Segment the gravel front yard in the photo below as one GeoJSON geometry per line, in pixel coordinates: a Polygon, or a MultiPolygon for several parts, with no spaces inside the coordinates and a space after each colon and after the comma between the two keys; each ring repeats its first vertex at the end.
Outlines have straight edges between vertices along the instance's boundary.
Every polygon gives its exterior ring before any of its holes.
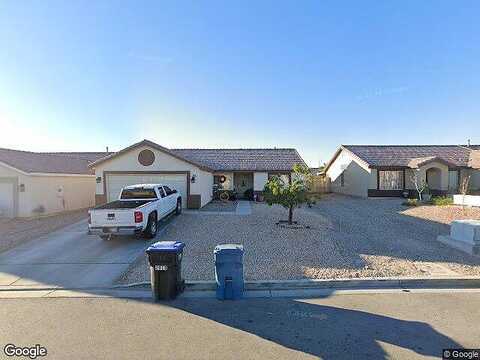
{"type": "MultiPolygon", "coordinates": [[[[327,195],[311,209],[303,208],[296,211],[295,216],[300,223],[310,226],[310,229],[288,229],[277,226],[275,222],[286,217],[284,208],[252,203],[253,211],[250,216],[202,215],[200,211],[195,214],[185,214],[173,220],[160,240],[179,240],[186,243],[183,267],[187,280],[214,280],[213,248],[219,243],[242,243],[245,248],[244,268],[246,280],[320,278],[346,278],[403,276],[480,275],[480,258],[462,253],[436,241],[437,235],[449,233],[449,227],[435,215],[430,220],[419,217],[421,212],[423,217],[430,212],[435,214],[435,207],[409,209],[401,205],[401,199],[358,199],[336,195],[327,195]]],[[[149,280],[149,271],[145,258],[141,257],[120,282],[125,283],[149,280]]]]}
{"type": "Polygon", "coordinates": [[[14,247],[20,244],[47,234],[66,226],[80,221],[87,218],[87,210],[79,210],[66,213],[38,218],[32,219],[0,219],[0,252],[14,247]]]}
{"type": "Polygon", "coordinates": [[[465,207],[453,205],[449,206],[423,206],[413,207],[406,210],[402,212],[403,214],[423,219],[437,222],[446,224],[450,224],[453,220],[470,219],[480,219],[480,208],[476,207],[465,207]]]}

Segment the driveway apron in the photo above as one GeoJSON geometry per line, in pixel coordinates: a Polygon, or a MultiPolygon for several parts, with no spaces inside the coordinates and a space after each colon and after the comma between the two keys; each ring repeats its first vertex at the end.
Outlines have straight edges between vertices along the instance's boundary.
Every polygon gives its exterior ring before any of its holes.
{"type": "Polygon", "coordinates": [[[125,237],[105,241],[94,235],[88,235],[86,221],[82,221],[29,242],[8,251],[0,254],[0,286],[39,286],[72,288],[81,287],[103,287],[110,286],[147,247],[148,242],[141,238],[131,237],[125,237]]]}

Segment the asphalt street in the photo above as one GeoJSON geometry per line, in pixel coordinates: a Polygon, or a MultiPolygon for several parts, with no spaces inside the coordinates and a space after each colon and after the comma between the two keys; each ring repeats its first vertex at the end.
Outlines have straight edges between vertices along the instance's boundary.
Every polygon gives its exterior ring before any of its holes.
{"type": "Polygon", "coordinates": [[[480,303],[480,291],[459,291],[412,293],[399,291],[392,293],[375,293],[332,295],[323,298],[305,299],[272,298],[222,302],[214,299],[184,298],[172,302],[154,303],[147,299],[93,298],[30,298],[0,299],[0,344],[2,348],[9,343],[19,346],[31,346],[39,344],[48,350],[47,359],[238,359],[303,359],[312,358],[335,359],[415,359],[419,358],[440,359],[443,348],[480,348],[480,313],[477,308],[480,303]]]}

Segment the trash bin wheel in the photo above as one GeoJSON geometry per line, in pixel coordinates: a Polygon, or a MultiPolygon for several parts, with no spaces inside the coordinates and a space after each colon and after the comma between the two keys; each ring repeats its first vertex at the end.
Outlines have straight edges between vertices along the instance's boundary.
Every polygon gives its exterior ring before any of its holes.
{"type": "Polygon", "coordinates": [[[150,239],[155,237],[157,233],[158,227],[156,214],[150,214],[146,229],[144,233],[145,237],[150,239]]]}
{"type": "Polygon", "coordinates": [[[178,200],[177,201],[175,212],[176,215],[180,215],[182,211],[182,204],[180,199],[178,200]]]}

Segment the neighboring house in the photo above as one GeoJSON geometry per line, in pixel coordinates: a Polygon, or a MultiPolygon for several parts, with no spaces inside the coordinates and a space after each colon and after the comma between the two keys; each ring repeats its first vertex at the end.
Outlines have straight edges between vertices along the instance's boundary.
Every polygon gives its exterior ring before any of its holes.
{"type": "Polygon", "coordinates": [[[107,155],[107,153],[39,153],[6,149],[0,149],[0,217],[29,217],[90,207],[94,204],[95,177],[88,165],[92,162],[107,155]]]}
{"type": "Polygon", "coordinates": [[[204,206],[212,200],[214,184],[226,190],[235,190],[241,198],[246,191],[251,189],[255,192],[262,192],[270,175],[283,175],[288,178],[291,174],[293,165],[297,163],[305,164],[303,160],[295,149],[168,149],[148,140],[144,140],[99,160],[89,166],[94,169],[96,178],[96,205],[117,199],[120,189],[124,186],[139,183],[161,183],[173,186],[182,194],[183,205],[189,208],[199,208],[204,206]]]}
{"type": "Polygon", "coordinates": [[[417,183],[427,182],[432,194],[457,193],[460,182],[467,172],[471,171],[470,190],[480,190],[480,146],[432,145],[342,145],[336,152],[326,168],[326,173],[331,181],[331,191],[355,196],[366,197],[401,196],[406,192],[410,196],[415,196],[415,190],[414,177],[418,179],[417,183]]]}

